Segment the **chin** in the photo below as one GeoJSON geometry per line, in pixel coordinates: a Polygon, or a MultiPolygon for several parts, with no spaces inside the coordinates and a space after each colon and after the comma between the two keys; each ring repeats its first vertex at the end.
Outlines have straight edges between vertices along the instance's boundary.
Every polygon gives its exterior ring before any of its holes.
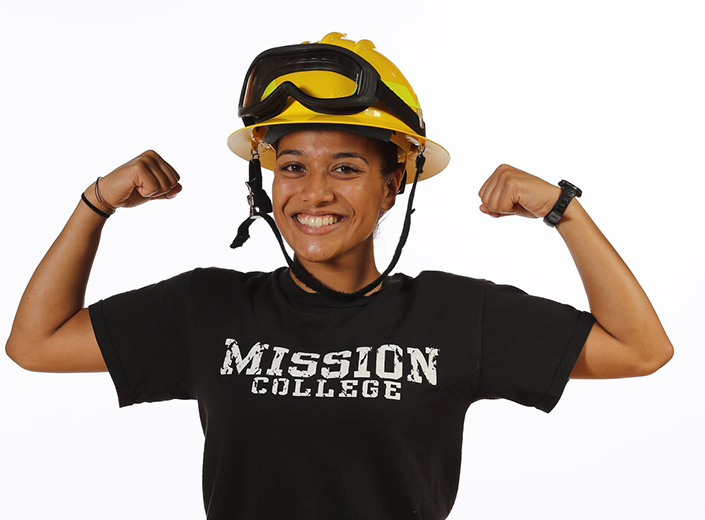
{"type": "Polygon", "coordinates": [[[321,263],[329,261],[335,258],[335,254],[334,253],[318,249],[300,251],[302,250],[295,251],[295,258],[300,261],[302,260],[309,263],[321,263]]]}

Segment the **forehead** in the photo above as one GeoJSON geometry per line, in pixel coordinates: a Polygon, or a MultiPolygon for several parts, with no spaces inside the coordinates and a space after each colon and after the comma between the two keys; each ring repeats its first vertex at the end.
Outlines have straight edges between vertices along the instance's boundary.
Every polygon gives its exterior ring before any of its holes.
{"type": "Polygon", "coordinates": [[[341,152],[354,152],[369,158],[379,157],[379,144],[372,138],[348,132],[335,130],[302,130],[289,133],[281,137],[276,144],[277,155],[294,150],[307,155],[316,155],[321,156],[334,155],[341,152]]]}

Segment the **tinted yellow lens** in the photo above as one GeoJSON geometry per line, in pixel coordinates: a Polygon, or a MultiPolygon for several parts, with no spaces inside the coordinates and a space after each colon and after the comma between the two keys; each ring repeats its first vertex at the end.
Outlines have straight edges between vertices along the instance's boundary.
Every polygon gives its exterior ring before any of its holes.
{"type": "Polygon", "coordinates": [[[357,86],[356,82],[345,76],[329,71],[302,71],[281,76],[270,83],[265,90],[261,100],[263,100],[284,82],[289,81],[295,85],[305,93],[311,96],[319,99],[328,98],[341,98],[351,96],[355,94],[357,90],[357,86]]]}

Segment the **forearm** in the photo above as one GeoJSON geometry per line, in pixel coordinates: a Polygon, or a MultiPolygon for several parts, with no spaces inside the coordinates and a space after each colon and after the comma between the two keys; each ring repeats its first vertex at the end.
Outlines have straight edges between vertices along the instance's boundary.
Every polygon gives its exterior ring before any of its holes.
{"type": "MultiPolygon", "coordinates": [[[[574,199],[568,207],[557,228],[570,251],[580,275],[588,298],[590,309],[600,327],[620,344],[612,348],[624,350],[617,354],[626,366],[615,365],[615,376],[644,374],[652,372],[664,364],[672,356],[672,347],[655,311],[643,289],[622,259],[594,223],[578,201],[574,199]],[[623,375],[622,370],[633,371],[623,375]]],[[[602,374],[605,367],[598,367],[593,364],[602,374]]],[[[595,335],[601,334],[596,330],[595,335]]]]}
{"type": "MultiPolygon", "coordinates": [[[[36,358],[42,355],[41,349],[46,347],[53,334],[57,331],[83,308],[87,283],[100,239],[101,231],[106,219],[93,211],[84,202],[80,201],[64,228],[36,269],[21,299],[7,346],[7,353],[22,365],[36,366],[36,358]]],[[[93,204],[98,205],[91,186],[85,193],[87,197],[93,204]]]]}

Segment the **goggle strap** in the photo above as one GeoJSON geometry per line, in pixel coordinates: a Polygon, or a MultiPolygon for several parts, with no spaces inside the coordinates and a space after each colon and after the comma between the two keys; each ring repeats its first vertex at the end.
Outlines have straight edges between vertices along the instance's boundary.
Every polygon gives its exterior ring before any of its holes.
{"type": "MultiPolygon", "coordinates": [[[[292,83],[288,81],[282,84],[261,103],[258,108],[258,115],[254,115],[242,108],[238,110],[245,126],[252,126],[266,121],[280,114],[285,108],[287,99],[291,97],[310,110],[319,113],[333,115],[348,115],[361,112],[373,104],[375,100],[371,98],[365,105],[355,104],[345,109],[345,99],[329,99],[321,100],[308,96],[292,83]]],[[[425,136],[426,132],[422,121],[417,112],[408,105],[390,88],[383,81],[378,80],[375,97],[387,107],[390,111],[394,115],[420,136],[425,136]]]]}
{"type": "Polygon", "coordinates": [[[423,121],[419,116],[417,112],[408,105],[388,86],[380,79],[378,82],[376,93],[377,98],[389,108],[392,113],[419,135],[425,137],[426,135],[425,127],[423,127],[423,121]]]}

